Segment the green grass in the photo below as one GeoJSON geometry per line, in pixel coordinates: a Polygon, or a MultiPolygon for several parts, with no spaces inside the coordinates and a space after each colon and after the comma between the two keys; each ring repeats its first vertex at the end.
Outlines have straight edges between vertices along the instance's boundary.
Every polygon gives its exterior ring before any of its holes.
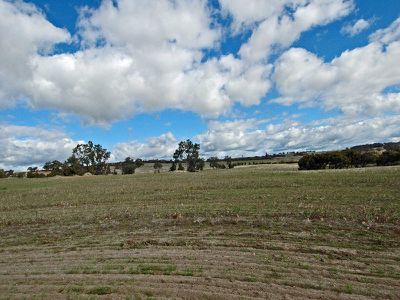
{"type": "Polygon", "coordinates": [[[136,295],[140,298],[152,297],[187,298],[205,298],[218,293],[223,285],[227,294],[265,298],[266,296],[311,298],[316,291],[327,298],[340,298],[342,293],[369,297],[395,299],[400,292],[399,276],[400,272],[400,167],[298,172],[293,166],[273,164],[229,170],[209,170],[199,173],[173,173],[34,179],[0,179],[0,294],[7,298],[77,296],[84,298],[112,293],[119,297],[136,295]]]}
{"type": "Polygon", "coordinates": [[[111,294],[113,291],[112,287],[108,286],[95,286],[97,287],[93,287],[87,290],[87,294],[102,295],[104,295],[111,294]]]}

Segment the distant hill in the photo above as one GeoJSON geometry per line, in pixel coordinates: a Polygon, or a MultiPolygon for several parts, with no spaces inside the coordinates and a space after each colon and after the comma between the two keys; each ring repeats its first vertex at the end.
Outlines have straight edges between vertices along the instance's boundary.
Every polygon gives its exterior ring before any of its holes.
{"type": "Polygon", "coordinates": [[[359,145],[352,147],[350,149],[358,151],[362,151],[381,150],[400,150],[400,142],[391,142],[389,143],[375,143],[371,144],[359,145]]]}

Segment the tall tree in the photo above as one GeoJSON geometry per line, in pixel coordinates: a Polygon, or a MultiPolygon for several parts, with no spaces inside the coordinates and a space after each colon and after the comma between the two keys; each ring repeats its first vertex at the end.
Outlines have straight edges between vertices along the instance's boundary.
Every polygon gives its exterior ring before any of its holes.
{"type": "Polygon", "coordinates": [[[111,153],[105,149],[99,144],[94,145],[92,141],[90,141],[86,144],[78,144],[73,150],[73,156],[78,159],[81,165],[85,167],[86,171],[96,174],[105,174],[107,170],[107,166],[106,163],[109,158],[111,153]]]}
{"type": "Polygon", "coordinates": [[[85,171],[85,170],[80,163],[80,161],[73,155],[72,155],[65,161],[62,167],[62,169],[63,175],[68,176],[79,175],[83,175],[85,171]]]}
{"type": "Polygon", "coordinates": [[[201,170],[204,165],[204,161],[200,158],[200,144],[194,143],[188,139],[185,141],[181,141],[178,145],[178,147],[175,152],[173,156],[175,162],[182,163],[182,161],[186,161],[187,167],[187,171],[191,172],[195,172],[197,170],[201,170]]]}
{"type": "Polygon", "coordinates": [[[56,160],[52,161],[50,161],[45,163],[43,167],[43,169],[47,171],[51,171],[51,175],[53,176],[57,175],[61,175],[63,173],[62,168],[63,170],[63,165],[60,161],[56,160]]]}

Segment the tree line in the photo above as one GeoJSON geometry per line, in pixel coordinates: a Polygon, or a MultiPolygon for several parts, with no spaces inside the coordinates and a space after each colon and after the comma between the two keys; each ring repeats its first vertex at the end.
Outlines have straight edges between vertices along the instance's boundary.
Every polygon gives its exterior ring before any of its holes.
{"type": "MultiPolygon", "coordinates": [[[[51,176],[67,176],[82,175],[89,173],[94,175],[117,174],[134,174],[136,170],[144,165],[144,163],[153,163],[154,172],[159,174],[163,167],[163,163],[171,163],[170,171],[184,171],[193,172],[202,171],[205,165],[205,161],[200,155],[200,144],[194,143],[188,139],[179,143],[177,148],[173,155],[172,160],[159,160],[155,159],[147,161],[127,157],[124,161],[115,163],[106,163],[112,154],[99,144],[94,144],[91,140],[86,144],[79,144],[72,150],[72,154],[63,162],[56,160],[46,162],[43,167],[45,174],[36,167],[29,167],[27,173],[0,169],[0,178],[13,177],[22,177],[26,176],[31,178],[51,176]]],[[[294,152],[288,153],[285,155],[303,154],[302,158],[298,161],[299,170],[337,169],[355,167],[363,167],[371,165],[386,166],[400,164],[400,142],[398,143],[387,143],[383,144],[379,143],[357,146],[341,151],[333,151],[316,153],[294,152]]],[[[225,156],[225,158],[211,157],[206,160],[212,169],[231,169],[238,165],[245,164],[245,158],[233,158],[229,156],[225,156]]],[[[276,155],[270,155],[266,154],[263,158],[271,158],[284,155],[280,153],[276,155]]],[[[262,157],[249,157],[249,159],[260,158],[262,157]]]]}
{"type": "MultiPolygon", "coordinates": [[[[107,163],[111,153],[104,148],[99,144],[95,144],[91,141],[85,144],[79,144],[72,150],[72,154],[63,162],[57,160],[49,161],[44,164],[43,169],[46,173],[40,171],[38,167],[29,167],[27,172],[19,172],[15,173],[13,170],[5,171],[0,168],[0,178],[13,177],[25,177],[25,173],[28,178],[36,178],[56,176],[72,176],[77,175],[81,176],[87,173],[97,175],[116,174],[116,170],[120,170],[122,175],[135,173],[136,169],[142,167],[145,162],[141,159],[134,159],[130,157],[125,158],[125,160],[121,162],[111,164],[107,163]]],[[[154,173],[159,173],[163,167],[162,162],[173,162],[170,171],[181,170],[185,170],[182,164],[186,164],[186,171],[191,172],[202,171],[206,162],[200,156],[200,145],[188,140],[179,143],[171,161],[161,160],[150,160],[153,164],[154,173]]]]}
{"type": "Polygon", "coordinates": [[[360,151],[352,149],[348,149],[340,151],[333,151],[321,153],[314,153],[305,155],[298,161],[299,170],[305,170],[334,169],[338,169],[356,167],[354,168],[365,167],[369,165],[387,166],[400,164],[400,150],[388,150],[380,152],[374,151],[360,151]]]}
{"type": "MultiPolygon", "coordinates": [[[[64,176],[83,175],[87,173],[97,175],[116,174],[115,170],[119,169],[123,175],[130,174],[134,174],[136,170],[144,165],[144,161],[141,159],[134,159],[130,157],[125,158],[123,162],[113,164],[113,165],[107,163],[111,153],[104,148],[99,144],[95,144],[90,141],[86,144],[78,144],[72,151],[72,155],[63,163],[57,161],[48,162],[44,165],[43,169],[50,172],[49,176],[55,176],[59,175],[64,176]],[[115,171],[110,170],[113,167],[115,171]]],[[[156,173],[159,173],[162,166],[161,162],[156,161],[153,166],[156,173]]],[[[28,176],[29,178],[29,171],[28,176]]]]}

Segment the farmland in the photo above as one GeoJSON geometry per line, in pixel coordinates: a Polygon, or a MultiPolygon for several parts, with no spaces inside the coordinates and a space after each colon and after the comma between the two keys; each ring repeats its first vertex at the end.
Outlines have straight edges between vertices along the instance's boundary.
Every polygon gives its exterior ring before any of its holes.
{"type": "Polygon", "coordinates": [[[0,180],[0,298],[52,298],[89,299],[97,297],[139,299],[179,298],[238,299],[250,298],[363,299],[400,299],[400,167],[394,167],[298,172],[295,165],[262,165],[224,170],[208,170],[196,173],[139,174],[118,176],[59,177],[38,179],[21,179],[13,178],[0,180]]]}

